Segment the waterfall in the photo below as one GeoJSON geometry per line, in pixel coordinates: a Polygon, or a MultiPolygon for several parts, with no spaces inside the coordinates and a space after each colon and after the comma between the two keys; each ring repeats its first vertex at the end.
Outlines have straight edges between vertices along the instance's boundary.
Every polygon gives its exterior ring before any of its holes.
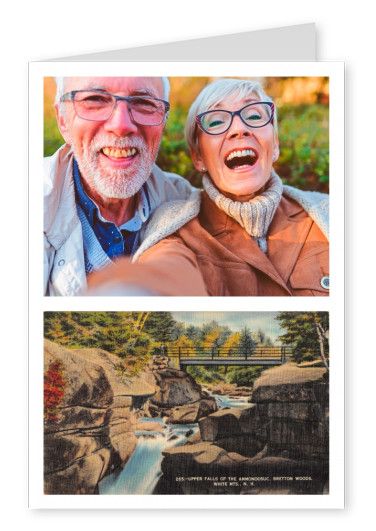
{"type": "MultiPolygon", "coordinates": [[[[160,423],[162,429],[158,431],[152,431],[148,430],[135,432],[139,442],[123,470],[117,471],[106,477],[99,484],[99,494],[103,495],[132,494],[152,494],[157,483],[162,474],[161,467],[163,450],[182,445],[187,441],[187,433],[190,435],[198,431],[198,424],[178,425],[166,425],[162,418],[142,418],[141,420],[146,426],[148,422],[160,423]]],[[[245,407],[248,403],[248,397],[234,397],[223,395],[210,395],[215,397],[219,409],[226,407],[245,407]]]]}
{"type": "MultiPolygon", "coordinates": [[[[132,455],[123,470],[115,472],[102,480],[99,484],[99,494],[152,494],[155,487],[161,475],[161,463],[163,458],[162,454],[163,450],[184,444],[187,440],[187,433],[191,434],[198,430],[197,424],[183,425],[166,425],[162,419],[151,419],[165,425],[167,429],[160,431],[138,431],[134,433],[138,438],[138,443],[132,455]]],[[[146,421],[150,419],[142,419],[146,421]]]]}

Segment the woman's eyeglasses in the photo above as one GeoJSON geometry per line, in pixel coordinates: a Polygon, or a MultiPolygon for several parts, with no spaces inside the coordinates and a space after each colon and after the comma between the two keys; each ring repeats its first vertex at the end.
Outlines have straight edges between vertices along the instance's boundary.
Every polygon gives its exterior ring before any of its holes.
{"type": "Polygon", "coordinates": [[[211,110],[200,114],[196,116],[196,122],[200,129],[204,132],[211,135],[217,135],[222,134],[229,130],[233,122],[234,116],[239,116],[243,123],[250,128],[258,128],[263,127],[270,123],[273,119],[275,106],[274,103],[268,102],[257,102],[250,104],[237,111],[217,110],[211,110]]]}

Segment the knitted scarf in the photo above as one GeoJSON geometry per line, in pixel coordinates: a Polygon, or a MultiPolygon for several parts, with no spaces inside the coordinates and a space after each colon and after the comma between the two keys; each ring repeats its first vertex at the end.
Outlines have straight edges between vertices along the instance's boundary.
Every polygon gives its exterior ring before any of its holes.
{"type": "Polygon", "coordinates": [[[206,192],[211,199],[217,206],[221,210],[238,222],[255,241],[262,251],[267,254],[267,232],[276,210],[280,202],[283,190],[282,182],[276,173],[272,170],[270,178],[266,184],[266,188],[264,192],[247,202],[243,202],[235,201],[223,195],[214,184],[208,174],[203,175],[203,185],[206,192]]]}

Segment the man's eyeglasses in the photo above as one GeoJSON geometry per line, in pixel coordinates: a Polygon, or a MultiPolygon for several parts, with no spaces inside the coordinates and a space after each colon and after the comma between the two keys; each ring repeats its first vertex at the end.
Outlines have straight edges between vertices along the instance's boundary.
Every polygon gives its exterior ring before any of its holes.
{"type": "Polygon", "coordinates": [[[103,122],[109,119],[114,111],[118,101],[126,101],[128,105],[128,111],[135,124],[147,126],[158,126],[163,122],[171,105],[167,101],[147,96],[137,96],[123,97],[96,90],[76,90],[64,94],[60,99],[61,103],[70,99],[73,103],[75,111],[78,117],[85,120],[97,122],[103,122]]]}
{"type": "Polygon", "coordinates": [[[233,122],[234,116],[239,116],[244,124],[251,128],[257,128],[264,127],[272,121],[275,107],[273,103],[269,102],[255,102],[244,107],[238,111],[216,110],[207,111],[196,116],[196,122],[202,131],[211,135],[218,135],[227,132],[230,128],[233,122]]]}

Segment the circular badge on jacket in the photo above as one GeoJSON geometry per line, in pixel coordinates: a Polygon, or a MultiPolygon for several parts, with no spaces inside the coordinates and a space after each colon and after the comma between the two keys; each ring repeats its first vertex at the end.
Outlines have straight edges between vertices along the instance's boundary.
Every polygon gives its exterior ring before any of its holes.
{"type": "Polygon", "coordinates": [[[322,278],[320,282],[322,287],[325,289],[329,290],[329,276],[326,276],[322,277],[322,278]]]}

